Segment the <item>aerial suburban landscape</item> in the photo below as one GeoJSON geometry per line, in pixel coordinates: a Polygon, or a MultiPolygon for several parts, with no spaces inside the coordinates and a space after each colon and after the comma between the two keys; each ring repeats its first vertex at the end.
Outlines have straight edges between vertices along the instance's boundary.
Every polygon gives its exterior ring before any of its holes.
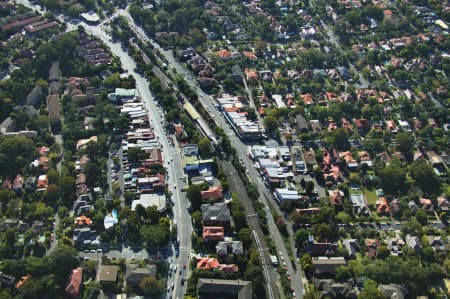
{"type": "Polygon", "coordinates": [[[0,0],[0,299],[97,299],[149,298],[154,299],[335,299],[428,299],[450,298],[450,35],[450,1],[401,0],[146,0],[0,0]]]}

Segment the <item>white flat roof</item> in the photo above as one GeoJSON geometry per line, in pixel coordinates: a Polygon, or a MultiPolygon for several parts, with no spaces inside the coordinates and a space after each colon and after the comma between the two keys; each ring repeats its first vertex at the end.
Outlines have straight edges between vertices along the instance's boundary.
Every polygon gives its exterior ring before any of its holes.
{"type": "Polygon", "coordinates": [[[145,208],[151,207],[152,206],[156,206],[159,212],[163,212],[166,208],[166,199],[165,195],[161,194],[149,193],[151,194],[141,194],[139,200],[133,200],[132,205],[132,211],[134,211],[135,210],[137,205],[141,205],[145,208]]]}

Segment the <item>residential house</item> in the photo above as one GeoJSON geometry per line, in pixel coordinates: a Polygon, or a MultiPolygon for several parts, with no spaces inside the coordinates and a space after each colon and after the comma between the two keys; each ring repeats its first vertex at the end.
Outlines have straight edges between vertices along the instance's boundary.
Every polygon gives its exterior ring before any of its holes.
{"type": "Polygon", "coordinates": [[[212,186],[207,190],[202,190],[201,193],[202,200],[215,200],[222,199],[223,197],[223,191],[222,186],[212,186]]]}
{"type": "Polygon", "coordinates": [[[394,121],[392,120],[386,120],[385,123],[388,130],[392,133],[397,133],[398,131],[398,129],[394,121]]]}
{"type": "Polygon", "coordinates": [[[201,258],[197,260],[197,264],[196,268],[198,269],[207,270],[215,270],[228,273],[234,273],[239,271],[238,266],[235,264],[220,264],[218,260],[215,258],[210,258],[206,257],[208,258],[201,258]]]}
{"type": "Polygon", "coordinates": [[[188,60],[192,57],[198,54],[196,52],[192,47],[190,47],[184,50],[179,50],[177,53],[178,58],[183,62],[188,60]]]}
{"type": "Polygon", "coordinates": [[[23,233],[29,229],[29,227],[28,223],[21,221],[19,221],[19,223],[17,227],[17,231],[20,233],[23,233]]]}
{"type": "Polygon", "coordinates": [[[4,274],[4,273],[0,271],[0,280],[1,286],[4,286],[9,287],[13,286],[15,281],[15,277],[11,275],[4,274]]]}
{"type": "Polygon", "coordinates": [[[291,201],[298,201],[299,197],[298,191],[296,190],[292,190],[285,188],[276,188],[274,194],[275,192],[275,197],[278,202],[281,203],[284,201],[288,200],[291,201]]]}
{"type": "Polygon", "coordinates": [[[378,250],[381,245],[380,241],[377,239],[365,239],[365,248],[366,256],[370,258],[377,258],[378,254],[378,250]]]}
{"type": "Polygon", "coordinates": [[[429,244],[433,249],[434,251],[438,253],[442,253],[446,254],[447,252],[446,244],[444,242],[442,238],[442,236],[434,236],[428,235],[427,237],[429,244]]]}
{"type": "Polygon", "coordinates": [[[79,227],[88,226],[92,224],[92,220],[88,217],[84,215],[80,215],[82,216],[76,217],[74,222],[77,227],[79,227]]]}
{"type": "Polygon", "coordinates": [[[322,131],[322,130],[319,120],[310,120],[310,125],[313,132],[314,133],[321,133],[322,131]]]}
{"type": "Polygon", "coordinates": [[[387,284],[389,285],[383,284],[379,284],[378,287],[381,292],[386,298],[391,299],[404,299],[405,297],[405,295],[403,289],[400,285],[394,284],[387,284]]]}
{"type": "Polygon", "coordinates": [[[445,176],[447,172],[446,169],[446,167],[444,161],[440,155],[439,155],[434,151],[428,151],[427,154],[429,160],[433,168],[434,173],[438,176],[445,176]]]}
{"type": "Polygon", "coordinates": [[[31,277],[31,275],[29,274],[26,275],[21,277],[18,281],[15,286],[15,289],[20,289],[31,277]]]}
{"type": "Polygon", "coordinates": [[[309,128],[308,125],[308,124],[304,116],[300,114],[297,114],[296,118],[296,122],[297,128],[299,132],[303,133],[307,132],[309,128]]]}
{"type": "Polygon", "coordinates": [[[141,268],[139,264],[134,264],[126,263],[126,272],[124,278],[125,281],[127,286],[138,286],[142,279],[147,277],[151,277],[155,278],[156,276],[157,269],[156,265],[146,265],[142,267],[141,268]]]}
{"type": "Polygon", "coordinates": [[[114,265],[105,265],[99,264],[101,265],[98,265],[96,281],[100,282],[103,285],[113,286],[115,287],[117,279],[118,270],[118,266],[114,265]]]}
{"type": "Polygon", "coordinates": [[[216,269],[220,263],[219,262],[216,258],[211,258],[207,257],[205,258],[201,258],[197,260],[196,268],[199,269],[205,270],[209,270],[216,269]]]}
{"type": "Polygon", "coordinates": [[[346,239],[342,241],[343,245],[346,249],[348,253],[348,256],[354,258],[356,257],[356,254],[359,250],[359,245],[357,240],[355,239],[346,239]]]}
{"type": "Polygon", "coordinates": [[[405,238],[405,242],[408,247],[413,249],[416,253],[420,253],[422,250],[422,245],[420,241],[419,237],[410,235],[411,234],[407,234],[405,238]]]}
{"type": "Polygon", "coordinates": [[[319,292],[319,299],[331,298],[332,299],[336,298],[357,299],[357,292],[353,289],[353,285],[349,282],[337,282],[332,279],[319,279],[313,278],[312,281],[319,292]]]}
{"type": "Polygon", "coordinates": [[[216,252],[218,256],[222,256],[222,257],[226,256],[230,254],[235,255],[243,255],[244,252],[242,242],[240,241],[220,241],[216,246],[216,252]]]}
{"type": "Polygon", "coordinates": [[[393,256],[398,256],[402,254],[401,248],[405,245],[405,241],[404,243],[403,239],[396,237],[392,237],[387,240],[387,246],[393,256]]]}
{"type": "Polygon", "coordinates": [[[32,106],[37,109],[39,109],[43,98],[42,88],[39,86],[35,86],[31,92],[27,95],[26,101],[26,105],[28,106],[32,106]]]}
{"type": "Polygon", "coordinates": [[[370,214],[369,210],[367,206],[367,203],[363,194],[351,194],[350,197],[350,201],[352,202],[355,212],[360,215],[366,215],[370,214]]]}
{"type": "Polygon", "coordinates": [[[213,204],[202,204],[201,207],[203,224],[207,226],[219,226],[228,227],[230,224],[230,218],[231,220],[230,212],[226,203],[217,203],[213,204]]]}
{"type": "Polygon", "coordinates": [[[443,195],[442,195],[437,198],[437,205],[438,209],[442,210],[443,211],[449,211],[450,207],[450,203],[447,198],[443,195]]]}
{"type": "Polygon", "coordinates": [[[48,179],[47,175],[44,174],[39,176],[37,181],[37,185],[36,187],[38,191],[45,191],[47,189],[48,185],[48,179]]]}
{"type": "Polygon", "coordinates": [[[224,227],[209,226],[205,226],[203,227],[202,238],[203,238],[205,242],[209,242],[220,241],[224,239],[224,227]]]}
{"type": "Polygon", "coordinates": [[[23,190],[24,181],[23,177],[19,174],[17,174],[13,182],[13,191],[17,193],[21,193],[23,190]]]}
{"type": "Polygon", "coordinates": [[[333,206],[342,206],[343,204],[344,198],[344,194],[342,190],[336,189],[334,190],[330,190],[328,191],[329,193],[330,204],[333,206]]]}
{"type": "Polygon", "coordinates": [[[36,233],[40,233],[44,231],[45,225],[43,221],[39,220],[35,220],[32,225],[31,229],[36,233]]]}
{"type": "Polygon", "coordinates": [[[18,226],[19,222],[19,220],[15,219],[4,219],[6,220],[2,221],[2,231],[4,231],[8,229],[9,228],[16,228],[18,226]]]}
{"type": "Polygon", "coordinates": [[[344,257],[315,257],[313,258],[312,259],[312,266],[314,270],[315,275],[319,276],[324,275],[334,275],[336,270],[339,266],[344,266],[347,264],[344,257]]]}
{"type": "Polygon", "coordinates": [[[245,68],[244,70],[245,76],[247,81],[252,82],[250,81],[255,81],[259,80],[259,77],[258,72],[252,69],[245,68]]]}
{"type": "Polygon", "coordinates": [[[400,203],[398,199],[394,199],[390,202],[391,214],[395,216],[399,216],[401,211],[400,203]]]}
{"type": "Polygon", "coordinates": [[[384,197],[379,197],[376,202],[376,207],[377,213],[381,215],[382,214],[389,214],[390,212],[390,207],[388,203],[386,198],[384,197]]]}
{"type": "Polygon", "coordinates": [[[366,119],[355,119],[354,122],[357,129],[360,133],[362,133],[366,132],[370,129],[370,125],[368,120],[366,119]]]}
{"type": "Polygon", "coordinates": [[[314,104],[314,100],[312,94],[308,93],[306,94],[304,94],[300,96],[302,100],[306,107],[307,106],[314,104]]]}
{"type": "Polygon", "coordinates": [[[315,242],[312,236],[311,235],[307,243],[307,247],[306,249],[307,251],[310,255],[315,257],[320,256],[331,256],[337,253],[337,243],[323,242],[315,242]]]}
{"type": "Polygon", "coordinates": [[[357,160],[353,158],[352,153],[349,151],[344,151],[346,152],[341,152],[339,153],[339,157],[345,161],[348,168],[348,169],[353,170],[355,170],[358,166],[358,162],[357,160]]]}
{"type": "MultiPolygon", "coordinates": [[[[237,65],[233,65],[231,70],[232,70],[231,78],[237,83],[242,83],[243,78],[242,73],[242,72],[239,65],[235,64],[237,65]]],[[[202,75],[201,73],[200,75],[202,75]]],[[[212,76],[212,73],[211,74],[212,76]]]]}
{"type": "Polygon", "coordinates": [[[222,49],[220,50],[216,52],[215,51],[215,55],[224,61],[230,60],[232,57],[231,52],[226,49],[222,49]]]}
{"type": "Polygon", "coordinates": [[[229,298],[244,299],[252,298],[252,281],[236,280],[210,279],[211,278],[199,278],[197,282],[197,291],[199,298],[204,299],[209,299],[221,297],[225,298],[229,298]]]}
{"type": "Polygon", "coordinates": [[[90,138],[86,139],[81,139],[77,141],[76,145],[76,149],[78,150],[85,149],[90,142],[94,142],[95,144],[97,141],[97,136],[91,136],[90,138]]]}
{"type": "Polygon", "coordinates": [[[420,198],[419,201],[420,204],[423,210],[427,212],[432,212],[434,210],[432,201],[429,199],[424,198],[420,198]]]}
{"type": "Polygon", "coordinates": [[[361,164],[365,164],[370,167],[373,165],[370,155],[367,151],[359,151],[358,154],[359,159],[361,164]]]}
{"type": "Polygon", "coordinates": [[[82,281],[83,283],[83,270],[82,266],[72,270],[69,278],[68,283],[65,289],[65,292],[72,298],[80,298],[80,293],[82,285],[83,287],[82,281]]]}

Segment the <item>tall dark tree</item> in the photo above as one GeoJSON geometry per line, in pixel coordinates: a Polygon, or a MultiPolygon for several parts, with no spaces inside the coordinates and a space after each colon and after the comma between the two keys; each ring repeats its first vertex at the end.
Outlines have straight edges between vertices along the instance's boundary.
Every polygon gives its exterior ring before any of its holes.
{"type": "Polygon", "coordinates": [[[424,192],[434,194],[438,194],[440,191],[440,184],[439,180],[436,176],[432,168],[429,164],[424,161],[416,161],[410,165],[410,173],[411,177],[415,180],[415,182],[424,192]]]}
{"type": "Polygon", "coordinates": [[[61,283],[65,283],[70,272],[73,269],[78,265],[77,257],[78,253],[76,249],[70,246],[66,245],[58,245],[53,252],[49,255],[49,263],[51,267],[53,273],[55,273],[55,279],[61,283]]]}
{"type": "Polygon", "coordinates": [[[201,190],[202,190],[200,185],[192,185],[187,188],[187,198],[190,200],[191,204],[191,208],[194,210],[199,210],[202,203],[201,190]]]}

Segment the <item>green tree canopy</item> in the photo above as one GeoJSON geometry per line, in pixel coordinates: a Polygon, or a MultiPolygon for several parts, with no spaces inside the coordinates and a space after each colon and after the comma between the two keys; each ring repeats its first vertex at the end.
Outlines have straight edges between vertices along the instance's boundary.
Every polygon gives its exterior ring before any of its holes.
{"type": "Polygon", "coordinates": [[[212,151],[211,144],[208,138],[203,138],[199,140],[198,145],[198,150],[201,157],[206,158],[210,156],[212,151]]]}
{"type": "Polygon", "coordinates": [[[146,243],[147,249],[153,249],[156,247],[161,247],[165,245],[168,240],[169,236],[169,232],[165,229],[159,225],[143,225],[141,228],[140,233],[143,241],[146,243]]]}
{"type": "Polygon", "coordinates": [[[0,138],[0,174],[5,175],[9,175],[12,173],[18,173],[26,165],[30,163],[35,153],[35,146],[34,142],[30,139],[22,136],[16,136],[14,137],[0,138]]]}
{"type": "Polygon", "coordinates": [[[385,297],[377,287],[377,283],[374,281],[369,279],[368,281],[367,279],[364,285],[363,291],[359,294],[358,298],[363,299],[385,299],[385,297]]]}
{"type": "Polygon", "coordinates": [[[438,194],[440,191],[440,184],[439,180],[434,173],[433,169],[429,164],[424,161],[416,161],[411,164],[410,169],[410,173],[411,177],[415,180],[416,185],[420,187],[424,192],[434,194],[438,194]]]}
{"type": "Polygon", "coordinates": [[[391,165],[387,166],[380,170],[379,170],[377,174],[380,179],[382,187],[387,194],[396,194],[400,193],[404,191],[406,187],[406,175],[405,171],[401,168],[395,165],[391,165]]]}
{"type": "Polygon", "coordinates": [[[69,274],[71,270],[75,268],[78,264],[77,257],[78,253],[76,249],[70,246],[66,245],[58,245],[53,252],[49,255],[49,263],[57,281],[64,283],[66,281],[69,274]]]}
{"type": "Polygon", "coordinates": [[[146,296],[151,299],[156,299],[161,297],[161,294],[163,289],[161,283],[153,277],[144,277],[139,283],[139,288],[142,293],[146,296]]]}
{"type": "Polygon", "coordinates": [[[193,184],[187,188],[187,198],[190,200],[192,209],[195,210],[199,210],[202,203],[201,190],[202,190],[200,185],[197,185],[193,184]]]}

